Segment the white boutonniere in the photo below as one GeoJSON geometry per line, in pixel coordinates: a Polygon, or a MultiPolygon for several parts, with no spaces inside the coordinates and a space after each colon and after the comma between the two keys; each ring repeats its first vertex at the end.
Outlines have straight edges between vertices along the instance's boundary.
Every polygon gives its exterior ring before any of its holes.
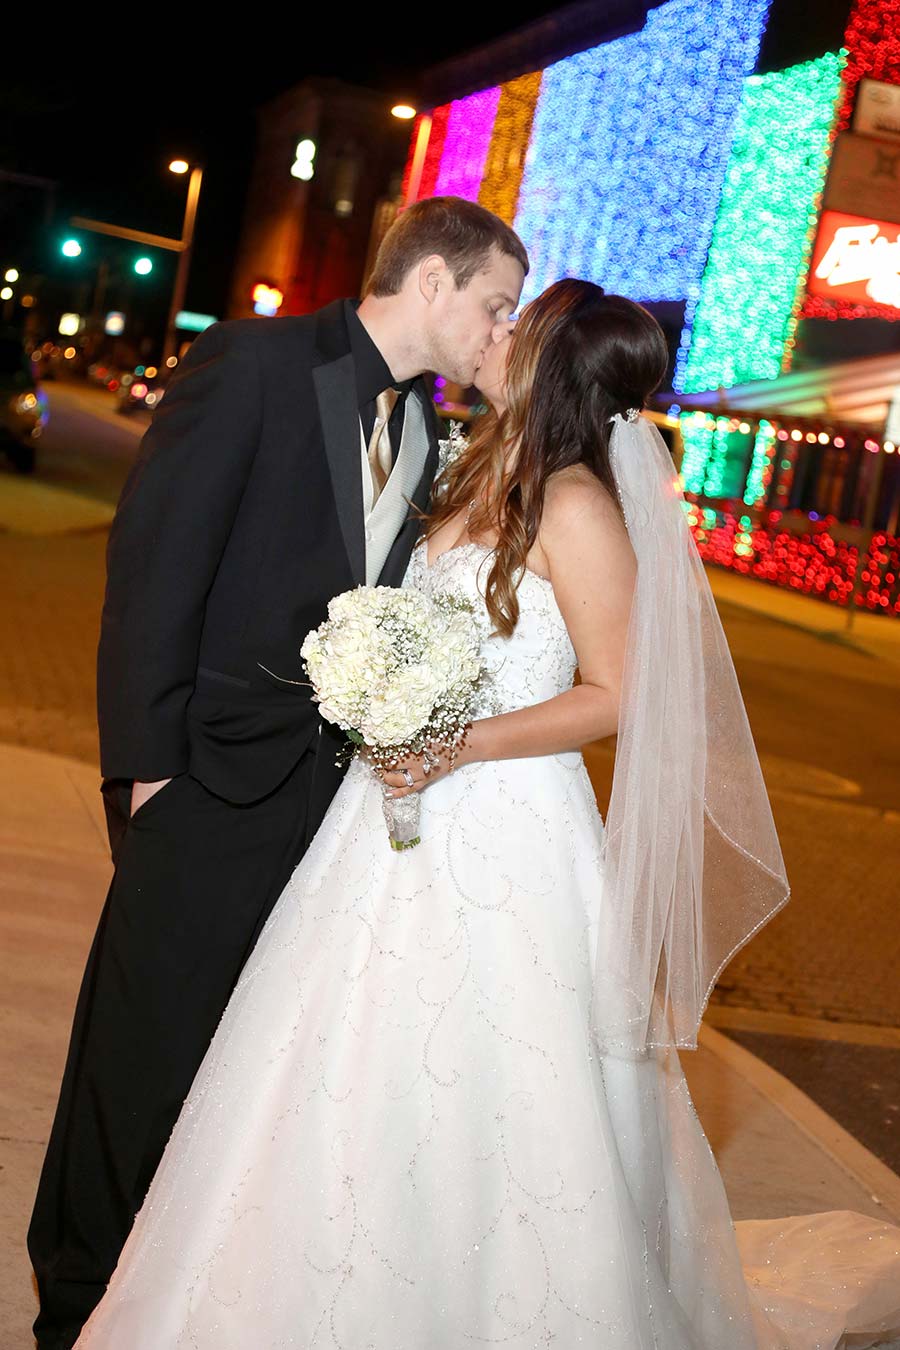
{"type": "Polygon", "coordinates": [[[448,438],[438,440],[439,457],[436,475],[436,480],[441,478],[449,467],[468,447],[469,441],[462,422],[450,419],[448,426],[448,438]]]}

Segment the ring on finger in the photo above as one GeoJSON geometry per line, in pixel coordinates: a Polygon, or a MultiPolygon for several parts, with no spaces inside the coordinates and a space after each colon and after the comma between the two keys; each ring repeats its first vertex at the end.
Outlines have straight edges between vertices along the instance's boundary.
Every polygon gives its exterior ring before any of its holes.
{"type": "Polygon", "coordinates": [[[402,774],[405,783],[407,787],[411,788],[415,785],[415,781],[413,777],[412,772],[408,769],[403,769],[402,774]]]}

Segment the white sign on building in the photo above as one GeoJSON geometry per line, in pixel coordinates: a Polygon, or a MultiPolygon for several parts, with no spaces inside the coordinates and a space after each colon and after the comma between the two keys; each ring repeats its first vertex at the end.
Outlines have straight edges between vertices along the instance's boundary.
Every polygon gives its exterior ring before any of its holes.
{"type": "Polygon", "coordinates": [[[853,121],[853,129],[856,133],[900,140],[900,86],[870,79],[864,79],[860,81],[856,98],[853,121]]]}

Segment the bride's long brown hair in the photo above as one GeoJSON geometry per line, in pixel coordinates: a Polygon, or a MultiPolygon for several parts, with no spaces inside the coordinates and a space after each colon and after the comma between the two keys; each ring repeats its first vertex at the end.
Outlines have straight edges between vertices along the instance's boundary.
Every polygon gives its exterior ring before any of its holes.
{"type": "Polygon", "coordinates": [[[497,634],[509,637],[519,618],[517,590],[539,530],[547,480],[564,467],[581,463],[592,471],[619,507],[609,458],[610,418],[642,406],[664,378],[669,360],[663,331],[647,310],[588,281],[568,279],[556,282],[526,307],[511,336],[505,376],[505,409],[499,415],[491,409],[479,422],[466,451],[447,468],[441,497],[427,520],[427,536],[475,502],[467,521],[470,537],[498,536],[485,589],[486,605],[497,634]]]}

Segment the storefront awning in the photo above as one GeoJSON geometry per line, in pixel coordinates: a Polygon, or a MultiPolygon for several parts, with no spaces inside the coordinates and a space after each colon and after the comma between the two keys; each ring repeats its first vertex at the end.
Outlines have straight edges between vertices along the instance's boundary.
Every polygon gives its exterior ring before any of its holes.
{"type": "Polygon", "coordinates": [[[864,426],[876,436],[885,435],[892,402],[900,399],[900,357],[899,353],[858,359],[805,370],[792,371],[773,380],[761,380],[714,391],[658,397],[656,401],[660,406],[673,403],[686,410],[698,409],[714,413],[756,415],[772,418],[798,418],[864,426]]]}

